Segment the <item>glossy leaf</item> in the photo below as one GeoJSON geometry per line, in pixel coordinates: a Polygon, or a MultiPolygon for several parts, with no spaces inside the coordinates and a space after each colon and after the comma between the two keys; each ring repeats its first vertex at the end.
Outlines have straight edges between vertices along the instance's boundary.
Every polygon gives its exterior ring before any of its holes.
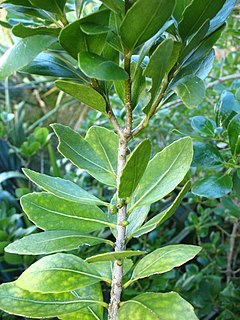
{"type": "Polygon", "coordinates": [[[85,85],[80,84],[72,82],[60,80],[57,80],[55,83],[58,88],[66,93],[79,100],[86,105],[90,107],[103,113],[106,113],[106,102],[102,95],[92,88],[85,85]]]}
{"type": "Polygon", "coordinates": [[[113,11],[117,13],[123,13],[124,9],[124,2],[121,0],[101,0],[102,3],[107,7],[113,11]]]}
{"type": "Polygon", "coordinates": [[[33,171],[29,169],[23,169],[25,175],[33,182],[41,188],[46,191],[60,198],[70,201],[77,202],[82,204],[95,205],[106,205],[106,203],[97,198],[86,191],[73,182],[59,178],[50,176],[33,171]]]}
{"type": "Polygon", "coordinates": [[[117,320],[133,319],[138,320],[142,319],[147,320],[157,320],[161,319],[168,320],[198,320],[195,314],[192,306],[179,295],[175,292],[163,293],[152,293],[147,292],[135,297],[132,299],[122,303],[122,305],[119,310],[117,320]]]}
{"type": "Polygon", "coordinates": [[[117,151],[116,147],[117,143],[117,137],[114,132],[111,131],[104,128],[97,128],[89,130],[85,140],[81,135],[70,128],[59,124],[54,124],[52,126],[59,140],[59,144],[58,149],[61,154],[70,160],[78,167],[87,171],[98,180],[110,186],[116,186],[116,163],[117,151]],[[105,138],[107,133],[108,139],[105,138]],[[110,155],[114,155],[113,159],[110,155]]]}
{"type": "Polygon", "coordinates": [[[129,208],[129,213],[136,207],[142,206],[153,203],[161,199],[174,189],[181,182],[188,171],[189,170],[192,159],[193,152],[192,147],[192,142],[190,138],[186,137],[175,142],[170,145],[160,152],[150,161],[146,170],[137,188],[132,197],[131,205],[129,208]]]}
{"type": "Polygon", "coordinates": [[[174,89],[175,92],[187,107],[192,108],[199,105],[202,101],[205,95],[205,87],[203,81],[199,78],[195,76],[187,76],[181,80],[177,83],[174,89]]]}
{"type": "Polygon", "coordinates": [[[192,166],[195,167],[201,167],[206,168],[215,167],[221,165],[223,165],[224,161],[221,154],[218,150],[214,145],[201,142],[197,142],[195,143],[194,144],[194,154],[192,166]]]}
{"type": "Polygon", "coordinates": [[[25,212],[28,216],[30,220],[40,228],[46,230],[74,230],[83,233],[87,233],[109,226],[113,227],[115,226],[109,223],[104,212],[94,205],[80,205],[76,202],[72,202],[59,198],[47,193],[35,193],[26,195],[21,198],[21,204],[25,212]]]}
{"type": "Polygon", "coordinates": [[[82,297],[78,295],[78,291],[75,291],[56,294],[51,293],[47,294],[35,293],[24,290],[18,287],[14,281],[9,283],[3,284],[0,287],[0,308],[6,312],[25,317],[36,318],[52,318],[60,315],[65,314],[76,311],[82,308],[87,307],[93,304],[104,304],[103,302],[94,300],[90,297],[82,297]]]}
{"type": "Polygon", "coordinates": [[[49,35],[57,38],[61,30],[60,28],[44,27],[34,27],[36,28],[31,27],[27,27],[20,23],[19,23],[12,28],[12,33],[16,36],[22,38],[24,38],[36,35],[49,35]]]}
{"type": "Polygon", "coordinates": [[[88,286],[103,280],[95,270],[95,269],[79,257],[69,254],[58,253],[53,255],[47,256],[39,260],[26,269],[16,281],[17,286],[23,289],[31,292],[50,293],[61,293],[88,286]]]}
{"type": "Polygon", "coordinates": [[[182,39],[185,40],[199,29],[206,20],[214,18],[223,6],[226,0],[213,0],[210,2],[207,0],[193,0],[191,4],[186,8],[183,14],[183,17],[179,24],[179,32],[182,39]]]}
{"type": "Polygon", "coordinates": [[[193,187],[192,190],[193,193],[199,196],[201,196],[209,198],[218,198],[223,196],[231,192],[232,188],[232,180],[230,176],[225,174],[218,173],[204,178],[197,181],[193,187]]]}
{"type": "Polygon", "coordinates": [[[56,13],[61,15],[63,13],[66,2],[66,0],[53,0],[49,1],[43,0],[29,0],[30,3],[34,6],[38,8],[40,8],[51,12],[56,13]]]}
{"type": "Polygon", "coordinates": [[[170,17],[172,13],[175,4],[175,0],[137,0],[127,12],[121,26],[120,31],[121,36],[122,40],[129,50],[133,50],[137,47],[142,44],[147,40],[154,36],[170,17]]]}
{"type": "Polygon", "coordinates": [[[109,25],[109,21],[110,11],[106,9],[104,10],[99,10],[91,14],[84,17],[80,20],[80,27],[84,33],[91,35],[97,35],[106,33],[110,30],[109,25]]]}
{"type": "Polygon", "coordinates": [[[120,80],[126,80],[128,79],[128,75],[126,71],[121,68],[115,63],[95,54],[86,52],[80,52],[79,55],[79,67],[82,72],[87,76],[91,78],[95,78],[99,80],[107,81],[120,80]]]}
{"type": "Polygon", "coordinates": [[[111,252],[100,254],[90,257],[86,259],[87,262],[91,262],[108,261],[121,260],[126,258],[135,256],[142,255],[146,253],[145,251],[133,250],[125,250],[127,251],[115,252],[111,252]]]}
{"type": "Polygon", "coordinates": [[[134,268],[132,276],[128,283],[130,283],[139,279],[151,276],[151,275],[164,273],[169,271],[176,267],[178,267],[182,265],[188,261],[192,259],[200,252],[201,248],[196,246],[188,245],[170,245],[165,247],[155,250],[147,255],[139,261],[135,268],[134,268]]]}
{"type": "Polygon", "coordinates": [[[144,173],[150,159],[151,153],[151,144],[149,140],[144,140],[132,153],[128,159],[126,163],[122,173],[120,177],[119,194],[119,197],[122,198],[130,197],[136,188],[138,184],[144,173]]]}
{"type": "Polygon", "coordinates": [[[58,252],[69,251],[77,249],[81,246],[93,246],[98,244],[105,243],[111,244],[111,241],[100,238],[82,234],[78,232],[74,231],[64,230],[53,230],[31,235],[25,237],[12,243],[5,248],[5,251],[9,253],[25,255],[38,255],[49,254],[58,252]]]}
{"type": "Polygon", "coordinates": [[[221,97],[219,102],[216,107],[216,121],[218,126],[222,126],[223,128],[227,129],[229,123],[233,117],[239,113],[240,113],[240,109],[239,104],[236,103],[234,95],[231,92],[224,90],[221,95],[221,97]]]}
{"type": "MultiPolygon", "coordinates": [[[[86,308],[83,308],[76,312],[63,315],[59,317],[58,318],[62,320],[94,320],[98,319],[99,320],[103,318],[103,307],[100,305],[92,305],[86,308]]],[[[98,301],[103,301],[103,297],[101,285],[98,283],[93,285],[85,287],[79,290],[78,291],[78,295],[82,296],[83,297],[91,297],[91,299],[98,301]]]]}
{"type": "Polygon", "coordinates": [[[211,120],[210,121],[207,117],[201,116],[196,116],[192,118],[191,125],[194,130],[202,134],[207,135],[214,136],[214,131],[216,127],[215,123],[211,120]]]}
{"type": "Polygon", "coordinates": [[[5,52],[5,54],[1,57],[0,68],[0,80],[6,78],[15,72],[27,65],[41,52],[45,50],[53,44],[56,40],[54,37],[46,35],[38,35],[26,38],[21,40],[16,44],[5,52]]]}
{"type": "Polygon", "coordinates": [[[65,78],[77,78],[81,77],[81,74],[75,69],[70,65],[64,62],[63,61],[52,54],[42,52],[29,64],[23,68],[22,67],[19,71],[21,72],[46,76],[65,78]]]}
{"type": "Polygon", "coordinates": [[[237,115],[233,117],[229,123],[228,128],[228,130],[229,142],[232,154],[235,158],[240,152],[240,114],[237,114],[237,115]]]}
{"type": "MultiPolygon", "coordinates": [[[[187,192],[190,190],[191,185],[192,184],[188,181],[184,186],[178,195],[173,202],[168,208],[156,215],[145,223],[144,225],[131,234],[130,233],[131,237],[133,237],[137,238],[144,234],[145,234],[153,230],[172,216],[176,211],[187,192]]],[[[131,214],[130,217],[131,219],[131,214]]]]}

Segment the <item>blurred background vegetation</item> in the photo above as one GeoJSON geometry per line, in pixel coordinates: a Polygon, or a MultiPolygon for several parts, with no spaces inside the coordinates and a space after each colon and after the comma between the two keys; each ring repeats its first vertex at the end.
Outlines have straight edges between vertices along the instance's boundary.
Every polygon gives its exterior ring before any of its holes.
{"type": "MultiPolygon", "coordinates": [[[[228,21],[228,26],[215,47],[216,57],[211,71],[206,81],[207,91],[206,97],[198,108],[189,110],[178,100],[172,101],[155,116],[139,138],[151,137],[155,153],[180,136],[191,135],[195,144],[195,156],[192,168],[192,176],[193,188],[199,196],[189,192],[175,215],[156,230],[143,237],[131,241],[132,248],[151,251],[165,244],[178,243],[187,243],[201,245],[204,249],[197,259],[186,265],[165,274],[136,282],[127,293],[133,296],[142,291],[176,291],[193,304],[200,319],[235,320],[240,319],[240,165],[230,151],[231,145],[227,124],[233,116],[240,113],[240,32],[240,4],[238,3],[228,21]],[[222,184],[204,193],[200,187],[207,187],[214,177],[224,180],[222,184]],[[227,181],[231,172],[233,182],[227,181]],[[225,111],[219,114],[219,109],[225,111]]],[[[20,275],[24,269],[32,263],[34,258],[30,256],[19,256],[4,253],[4,247],[11,242],[27,234],[38,232],[35,226],[30,223],[24,215],[19,204],[19,197],[34,190],[34,186],[25,179],[21,172],[21,167],[27,167],[56,176],[60,176],[75,181],[80,185],[105,197],[111,196],[113,190],[108,190],[86,173],[75,168],[55,151],[57,142],[49,127],[50,123],[57,122],[68,125],[84,134],[92,124],[110,126],[104,117],[56,89],[49,77],[19,73],[0,83],[0,282],[12,281],[20,275]]],[[[8,28],[5,18],[5,12],[0,10],[0,55],[15,41],[8,28]]],[[[170,197],[152,206],[150,218],[174,200],[174,192],[170,197]]],[[[81,255],[94,253],[95,248],[79,248],[81,255]]],[[[11,17],[13,23],[23,22],[20,15],[11,17]]],[[[122,104],[117,97],[113,95],[112,100],[116,107],[122,104]]],[[[15,319],[15,316],[0,314],[0,319],[15,319]]],[[[118,115],[123,118],[124,114],[118,111],[118,115]]],[[[109,235],[103,230],[101,236],[109,235]]],[[[137,137],[133,143],[139,142],[137,137]]]]}

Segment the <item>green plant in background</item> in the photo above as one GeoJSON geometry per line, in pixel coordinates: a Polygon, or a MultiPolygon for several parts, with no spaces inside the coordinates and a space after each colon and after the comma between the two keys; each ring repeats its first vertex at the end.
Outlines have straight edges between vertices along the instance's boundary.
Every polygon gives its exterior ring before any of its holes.
{"type": "Polygon", "coordinates": [[[70,128],[59,124],[51,125],[59,140],[58,149],[62,155],[112,190],[112,198],[110,202],[90,193],[71,181],[24,169],[25,175],[45,192],[24,195],[21,199],[22,206],[30,220],[45,232],[28,236],[11,244],[6,248],[6,252],[28,255],[46,255],[30,267],[14,282],[0,285],[0,308],[8,312],[27,317],[39,318],[82,319],[122,319],[127,318],[144,319],[197,319],[191,305],[175,292],[163,293],[149,292],[138,295],[131,300],[121,301],[122,291],[127,292],[131,284],[155,274],[162,274],[194,258],[200,252],[200,247],[189,245],[171,245],[159,248],[148,254],[133,265],[131,258],[148,253],[140,250],[127,250],[127,244],[133,238],[148,233],[172,216],[190,186],[188,173],[193,155],[191,138],[185,137],[171,144],[151,158],[152,150],[150,140],[144,140],[131,152],[128,147],[132,139],[142,131],[159,109],[178,96],[188,108],[193,108],[201,102],[205,93],[203,80],[209,72],[214,58],[212,47],[223,31],[226,20],[236,1],[189,1],[185,2],[164,0],[149,1],[145,0],[129,1],[78,1],[74,3],[65,1],[9,0],[2,3],[13,18],[22,16],[24,23],[13,26],[12,33],[22,39],[3,55],[0,66],[0,78],[6,78],[16,71],[41,74],[59,79],[55,83],[58,88],[108,117],[116,132],[100,126],[92,126],[84,137],[70,128]],[[144,223],[151,205],[171,193],[182,181],[184,185],[171,206],[144,223]],[[84,244],[91,246],[103,243],[109,246],[104,253],[91,256],[84,260],[76,255],[62,252],[73,250],[84,244]],[[115,244],[110,240],[93,236],[91,232],[108,227],[116,239],[115,244]],[[105,283],[110,292],[110,301],[103,298],[100,282],[105,283]],[[124,117],[118,116],[119,112],[112,103],[117,94],[124,117]]]}

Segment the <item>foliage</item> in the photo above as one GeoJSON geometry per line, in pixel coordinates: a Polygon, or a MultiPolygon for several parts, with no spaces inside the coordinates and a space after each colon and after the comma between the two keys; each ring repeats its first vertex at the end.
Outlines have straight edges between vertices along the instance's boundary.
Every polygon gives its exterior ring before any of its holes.
{"type": "MultiPolygon", "coordinates": [[[[85,138],[68,127],[56,123],[52,126],[59,140],[58,150],[77,167],[84,170],[109,188],[106,199],[95,191],[94,195],[67,179],[51,176],[25,169],[24,174],[44,191],[23,196],[21,200],[23,209],[33,223],[45,231],[36,235],[30,235],[8,246],[5,250],[12,253],[32,255],[52,254],[37,261],[14,282],[2,285],[0,291],[1,300],[0,307],[5,311],[28,317],[44,317],[102,319],[107,317],[106,307],[108,307],[108,319],[125,318],[127,313],[147,318],[179,319],[187,314],[189,319],[196,319],[192,306],[176,293],[151,293],[143,294],[119,304],[122,284],[124,288],[124,296],[131,295],[129,285],[143,278],[168,271],[183,264],[196,256],[201,248],[190,245],[170,245],[154,250],[139,260],[138,256],[147,252],[136,250],[126,250],[125,246],[130,239],[150,232],[171,217],[189,188],[189,171],[192,160],[192,143],[189,137],[182,138],[157,153],[151,160],[152,148],[148,140],[143,141],[127,156],[129,142],[145,128],[155,113],[178,96],[188,108],[195,108],[203,100],[205,92],[203,81],[211,68],[214,57],[212,47],[224,29],[224,22],[234,5],[234,1],[215,1],[210,7],[204,2],[190,1],[182,7],[173,1],[154,1],[136,0],[133,5],[130,1],[102,1],[102,6],[92,1],[80,2],[53,1],[50,5],[42,1],[25,0],[17,3],[13,0],[6,0],[4,5],[8,12],[9,23],[15,24],[16,20],[24,18],[26,24],[14,26],[12,30],[22,39],[4,54],[0,67],[0,77],[10,76],[14,71],[37,73],[55,78],[65,78],[56,82],[56,86],[68,94],[107,116],[113,124],[116,133],[101,126],[93,126],[87,132],[85,138]],[[81,244],[96,245],[100,243],[115,246],[115,252],[100,253],[83,260],[77,256],[75,251],[70,254],[58,253],[76,249],[81,244]],[[181,182],[186,183],[173,203],[144,224],[149,212],[150,206],[172,193],[181,182]],[[101,230],[104,226],[110,229],[117,243],[88,235],[95,230],[101,230]],[[104,303],[99,281],[112,286],[110,304],[104,303]],[[130,257],[139,261],[123,280],[123,265],[127,265],[130,257]],[[162,301],[171,310],[171,314],[161,307],[162,301]],[[105,275],[102,269],[110,267],[111,272],[105,275]],[[57,308],[48,307],[54,302],[57,308]],[[35,241],[29,246],[29,240],[35,241]],[[79,19],[74,18],[74,11],[79,19]],[[149,313],[144,312],[147,306],[149,313]],[[40,311],[39,303],[43,306],[40,311]]],[[[202,152],[210,152],[209,168],[221,172],[196,182],[192,191],[203,196],[217,198],[230,192],[232,188],[232,173],[238,180],[238,113],[237,106],[223,100],[231,93],[223,93],[218,110],[216,124],[205,117],[194,119],[192,127],[205,138],[211,132],[210,138],[229,139],[231,154],[226,150],[220,153],[214,144],[209,147],[200,143],[195,145],[194,164],[205,165],[202,152]],[[223,132],[216,130],[221,124],[223,132]]],[[[48,144],[48,129],[37,129],[22,145],[20,151],[23,157],[31,157],[48,144]]],[[[6,122],[11,121],[11,113],[5,115],[6,122]]],[[[228,287],[234,297],[235,288],[228,287]]]]}

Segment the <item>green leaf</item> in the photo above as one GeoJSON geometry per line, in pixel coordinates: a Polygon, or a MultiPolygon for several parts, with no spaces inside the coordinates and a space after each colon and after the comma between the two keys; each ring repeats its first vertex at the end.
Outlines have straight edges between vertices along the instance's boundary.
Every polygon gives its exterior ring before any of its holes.
{"type": "Polygon", "coordinates": [[[43,0],[29,0],[30,3],[34,6],[38,8],[39,8],[55,13],[62,15],[66,2],[66,0],[53,0],[49,1],[43,0]]]}
{"type": "Polygon", "coordinates": [[[5,54],[1,57],[0,68],[0,81],[8,77],[15,72],[27,65],[41,52],[45,50],[49,47],[55,42],[56,42],[56,38],[46,35],[38,35],[26,38],[21,40],[16,44],[5,52],[5,54]]]}
{"type": "Polygon", "coordinates": [[[193,0],[183,0],[179,1],[176,1],[175,7],[174,8],[173,15],[177,22],[179,23],[182,19],[183,13],[186,8],[190,5],[193,0]]]}
{"type": "Polygon", "coordinates": [[[59,41],[62,46],[70,55],[76,59],[78,59],[78,53],[84,51],[89,51],[97,54],[101,54],[105,44],[106,34],[90,35],[85,34],[80,28],[81,20],[77,20],[63,28],[59,36],[59,41]]]}
{"type": "Polygon", "coordinates": [[[235,0],[226,0],[222,8],[221,9],[213,19],[211,19],[210,26],[208,33],[211,33],[218,28],[221,24],[225,22],[232,11],[237,1],[235,0]]]}
{"type": "Polygon", "coordinates": [[[124,12],[124,2],[121,0],[101,0],[102,3],[107,7],[116,13],[120,13],[120,14],[124,12]]]}
{"type": "Polygon", "coordinates": [[[58,149],[61,154],[70,160],[74,164],[80,168],[86,170],[94,177],[101,182],[111,186],[116,186],[116,163],[118,139],[114,132],[101,127],[92,129],[90,127],[85,140],[81,135],[70,128],[59,124],[54,124],[52,126],[59,140],[59,144],[58,149]],[[108,139],[105,139],[107,135],[108,139]]]}
{"type": "Polygon", "coordinates": [[[99,282],[103,280],[93,267],[79,257],[69,254],[58,253],[53,255],[44,257],[33,264],[23,272],[16,282],[17,286],[23,289],[31,292],[50,293],[58,293],[65,292],[84,287],[99,282]]]}
{"type": "Polygon", "coordinates": [[[25,179],[24,175],[18,171],[6,171],[8,172],[4,172],[0,173],[0,184],[9,179],[16,178],[20,178],[25,179]]]}
{"type": "MultiPolygon", "coordinates": [[[[189,191],[191,186],[191,182],[189,181],[188,181],[181,190],[180,192],[173,202],[168,208],[156,215],[148,221],[141,227],[134,232],[132,232],[131,237],[133,237],[137,238],[144,234],[145,234],[153,230],[172,216],[176,211],[187,192],[189,191]]],[[[133,213],[129,216],[131,217],[133,213]]]]}
{"type": "MultiPolygon", "coordinates": [[[[112,274],[114,263],[114,261],[97,261],[99,262],[94,262],[89,265],[92,265],[97,272],[104,278],[110,279],[109,280],[110,282],[112,278],[112,274]]],[[[123,268],[123,275],[127,274],[132,267],[133,265],[132,259],[127,259],[124,259],[123,268]]]]}
{"type": "Polygon", "coordinates": [[[61,28],[43,27],[27,27],[20,23],[19,23],[12,28],[12,33],[16,36],[22,38],[24,38],[37,35],[47,35],[55,37],[59,37],[58,36],[61,30],[61,28]]]}
{"type": "Polygon", "coordinates": [[[134,319],[138,320],[142,319],[147,320],[157,320],[161,319],[166,320],[198,320],[195,314],[192,306],[179,295],[175,292],[163,293],[155,293],[147,292],[135,297],[132,299],[122,303],[118,315],[117,320],[134,319]]]}
{"type": "Polygon", "coordinates": [[[107,261],[122,260],[129,257],[135,256],[142,255],[146,253],[145,251],[141,251],[137,250],[138,251],[132,250],[125,250],[127,251],[115,252],[111,252],[100,254],[90,257],[85,260],[88,262],[92,262],[107,261]]]}
{"type": "Polygon", "coordinates": [[[120,29],[120,33],[122,40],[129,50],[133,50],[147,40],[154,36],[170,17],[172,13],[175,4],[175,0],[137,0],[127,12],[123,21],[120,29]]]}
{"type": "Polygon", "coordinates": [[[21,198],[21,204],[25,212],[28,216],[30,220],[34,222],[39,228],[46,230],[72,230],[84,233],[88,233],[108,226],[115,227],[114,225],[108,222],[107,217],[103,211],[94,205],[82,205],[80,206],[78,202],[72,202],[59,198],[47,193],[34,193],[26,195],[21,198]]]}
{"type": "Polygon", "coordinates": [[[170,192],[174,190],[177,185],[181,182],[189,170],[193,154],[191,138],[187,137],[174,142],[159,153],[150,161],[146,170],[134,194],[133,193],[131,204],[128,210],[130,212],[137,207],[147,205],[158,201],[164,197],[170,192]]]}
{"type": "Polygon", "coordinates": [[[203,24],[206,20],[214,18],[223,6],[226,0],[213,0],[210,2],[207,0],[193,0],[191,4],[186,8],[183,14],[183,17],[179,24],[179,33],[181,37],[184,41],[190,36],[196,32],[203,24]]]}
{"type": "Polygon", "coordinates": [[[155,274],[161,274],[169,271],[176,267],[178,267],[182,265],[188,261],[192,259],[200,252],[201,248],[196,246],[188,245],[171,245],[155,250],[140,260],[134,269],[131,279],[127,283],[129,284],[139,279],[143,278],[148,277],[155,274]]]}
{"type": "Polygon", "coordinates": [[[201,116],[196,116],[192,118],[191,125],[192,127],[195,131],[200,133],[206,135],[214,136],[215,132],[214,131],[216,127],[215,123],[211,120],[210,121],[207,117],[201,116]]]}
{"type": "Polygon", "coordinates": [[[68,180],[66,180],[56,177],[54,177],[39,173],[29,169],[23,169],[24,174],[33,182],[41,188],[46,191],[58,197],[66,200],[75,202],[83,204],[94,205],[107,205],[107,204],[89,193],[76,184],[68,180]]]}
{"type": "MultiPolygon", "coordinates": [[[[92,305],[86,308],[83,308],[76,312],[63,315],[59,317],[58,318],[62,320],[98,320],[103,319],[103,307],[100,305],[92,305]]],[[[91,297],[91,299],[98,301],[103,301],[103,296],[101,286],[99,283],[93,285],[85,287],[79,290],[78,289],[78,294],[83,297],[91,297]]]]}
{"type": "Polygon", "coordinates": [[[127,161],[120,177],[119,193],[119,197],[122,198],[130,197],[136,188],[138,184],[144,173],[150,159],[151,153],[151,145],[150,140],[146,139],[133,151],[127,161]]]}
{"type": "Polygon", "coordinates": [[[194,145],[194,155],[193,160],[192,167],[201,167],[206,168],[215,167],[221,165],[223,165],[224,161],[222,156],[221,154],[215,146],[208,143],[199,142],[195,142],[194,145]]]}
{"type": "Polygon", "coordinates": [[[186,77],[179,81],[177,83],[174,88],[175,92],[178,96],[188,108],[193,108],[201,103],[205,95],[205,87],[203,81],[199,78],[195,76],[186,76],[186,77]]]}
{"type": "Polygon", "coordinates": [[[82,234],[78,232],[70,230],[53,230],[27,236],[23,238],[12,243],[5,248],[5,251],[9,253],[25,255],[38,255],[49,254],[58,252],[69,251],[77,249],[81,246],[92,246],[103,243],[111,244],[111,241],[100,238],[82,234]]]}
{"type": "Polygon", "coordinates": [[[232,154],[235,158],[240,152],[240,114],[237,114],[237,115],[233,117],[229,123],[228,128],[227,127],[228,131],[229,142],[232,154]]]}
{"type": "Polygon", "coordinates": [[[80,27],[84,33],[91,35],[97,35],[106,33],[110,30],[109,25],[109,23],[110,11],[106,9],[104,10],[100,10],[88,15],[81,19],[80,20],[80,27]]]}
{"type": "Polygon", "coordinates": [[[240,109],[239,104],[236,103],[234,95],[231,92],[224,90],[221,96],[219,103],[217,104],[216,111],[216,120],[217,126],[221,126],[226,129],[227,129],[229,123],[233,117],[239,113],[240,113],[240,109]]]}
{"type": "Polygon", "coordinates": [[[29,64],[23,68],[22,68],[18,71],[31,74],[33,74],[62,78],[77,78],[81,77],[81,73],[75,69],[70,65],[66,63],[61,59],[57,58],[55,55],[43,52],[42,52],[29,64]]]}
{"type": "Polygon", "coordinates": [[[122,80],[126,80],[128,79],[128,75],[126,71],[121,68],[115,63],[104,58],[96,54],[91,53],[87,52],[80,52],[79,55],[79,67],[82,72],[87,76],[91,78],[95,78],[99,80],[107,81],[122,80]]]}
{"type": "Polygon", "coordinates": [[[85,85],[80,84],[72,82],[60,80],[57,80],[55,83],[58,88],[66,93],[79,100],[86,105],[90,107],[103,113],[106,113],[106,102],[102,95],[92,88],[85,85]]]}
{"type": "Polygon", "coordinates": [[[78,291],[75,291],[57,294],[50,293],[50,294],[33,293],[22,289],[17,286],[15,281],[10,283],[2,284],[0,287],[0,308],[6,312],[25,317],[36,318],[50,318],[76,311],[82,308],[87,307],[94,304],[106,305],[101,301],[96,301],[89,297],[82,297],[78,295],[78,291]]]}
{"type": "Polygon", "coordinates": [[[193,193],[199,196],[203,196],[209,198],[219,198],[231,192],[233,184],[232,182],[232,178],[228,175],[220,173],[219,173],[204,178],[197,181],[194,185],[192,189],[193,193]]]}

